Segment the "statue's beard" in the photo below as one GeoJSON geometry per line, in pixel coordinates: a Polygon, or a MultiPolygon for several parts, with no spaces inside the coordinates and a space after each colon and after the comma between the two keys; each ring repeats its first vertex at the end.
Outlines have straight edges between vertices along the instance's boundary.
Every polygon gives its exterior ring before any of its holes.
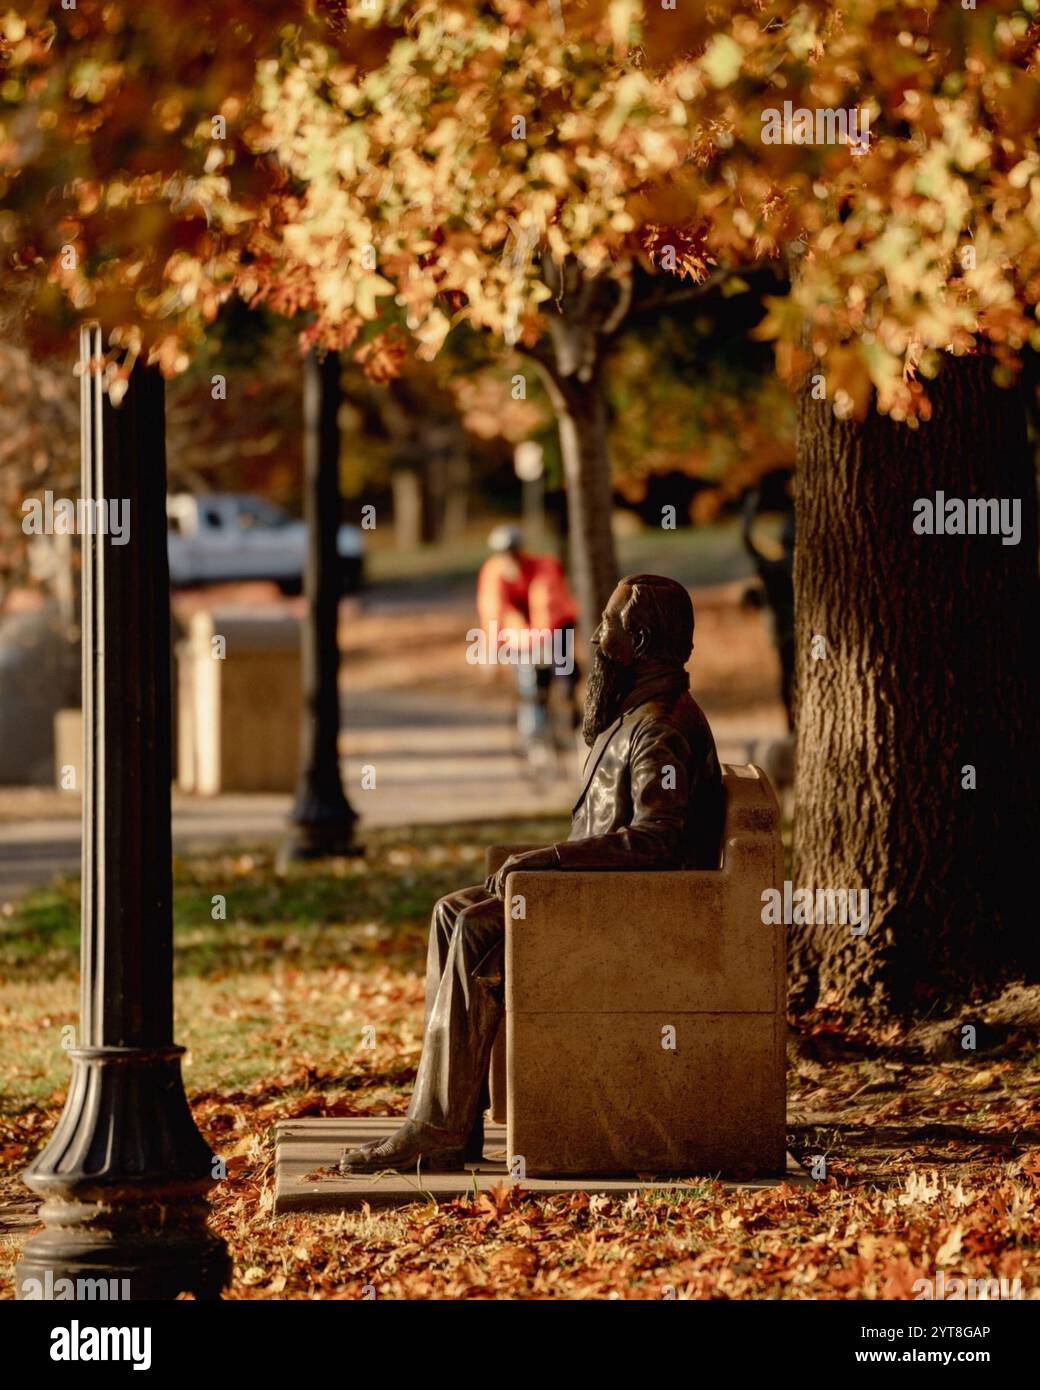
{"type": "Polygon", "coordinates": [[[634,686],[636,674],[635,667],[614,660],[604,655],[600,649],[596,648],[587,682],[582,729],[583,739],[590,748],[600,733],[612,723],[621,712],[623,702],[634,686]]]}

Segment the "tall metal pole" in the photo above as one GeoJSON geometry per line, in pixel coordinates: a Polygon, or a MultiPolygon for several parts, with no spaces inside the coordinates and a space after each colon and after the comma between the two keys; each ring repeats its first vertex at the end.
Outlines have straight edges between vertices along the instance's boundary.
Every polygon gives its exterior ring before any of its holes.
{"type": "Polygon", "coordinates": [[[111,502],[127,506],[129,538],[118,545],[98,527],[82,537],[83,761],[81,1036],[71,1054],[73,1073],[65,1109],[51,1140],[24,1175],[29,1186],[44,1198],[40,1213],[46,1229],[26,1245],[15,1279],[19,1296],[44,1296],[60,1279],[126,1279],[114,1296],[136,1299],[172,1298],[184,1290],[215,1298],[230,1272],[226,1247],[205,1225],[215,1160],[193,1121],[181,1080],[181,1048],[173,1043],[173,952],[171,851],[170,622],[165,493],[164,384],[157,370],[137,364],[118,410],[101,388],[101,330],[94,325],[80,331],[82,498],[97,520],[108,515],[111,502]]]}
{"type": "Polygon", "coordinates": [[[292,831],[279,856],[282,866],[290,858],[313,858],[357,853],[353,832],[358,817],[343,790],[339,753],[340,714],[338,616],[342,583],[337,541],[340,518],[340,489],[339,485],[341,373],[339,354],[330,352],[321,358],[312,351],[304,362],[304,508],[308,531],[308,549],[304,585],[309,607],[302,638],[303,705],[300,734],[300,775],[290,820],[292,831]]]}

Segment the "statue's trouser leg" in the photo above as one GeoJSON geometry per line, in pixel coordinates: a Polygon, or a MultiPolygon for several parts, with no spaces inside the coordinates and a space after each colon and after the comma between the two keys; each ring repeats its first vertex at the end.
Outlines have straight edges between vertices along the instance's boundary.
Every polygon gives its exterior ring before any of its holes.
{"type": "Polygon", "coordinates": [[[424,1034],[428,1025],[447,960],[452,937],[459,915],[466,909],[488,901],[489,896],[483,884],[459,890],[440,899],[433,908],[429,933],[425,987],[424,1034]]]}
{"type": "Polygon", "coordinates": [[[501,901],[487,897],[484,889],[470,889],[441,900],[435,908],[428,957],[426,1015],[423,1051],[407,1116],[442,1133],[444,1144],[464,1144],[472,1131],[479,1112],[492,1049],[503,1011],[504,943],[504,910],[501,901]]]}

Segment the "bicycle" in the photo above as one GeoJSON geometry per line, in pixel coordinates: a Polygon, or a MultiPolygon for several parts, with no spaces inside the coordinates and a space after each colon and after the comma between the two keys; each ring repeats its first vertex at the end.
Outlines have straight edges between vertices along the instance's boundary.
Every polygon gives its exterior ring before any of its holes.
{"type": "Polygon", "coordinates": [[[524,760],[526,773],[537,790],[542,790],[555,776],[566,775],[566,769],[561,767],[561,753],[569,747],[573,722],[573,706],[564,693],[565,682],[556,678],[555,667],[521,663],[517,667],[517,710],[518,756],[524,760]]]}

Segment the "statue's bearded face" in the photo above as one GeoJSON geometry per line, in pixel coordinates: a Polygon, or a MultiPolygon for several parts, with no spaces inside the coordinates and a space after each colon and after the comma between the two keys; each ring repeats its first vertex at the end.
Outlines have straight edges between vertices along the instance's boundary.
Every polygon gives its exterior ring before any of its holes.
{"type": "Polygon", "coordinates": [[[612,595],[596,630],[592,635],[593,657],[587,684],[582,731],[586,744],[591,746],[600,733],[616,719],[624,701],[635,684],[638,642],[623,624],[621,615],[632,594],[627,585],[619,584],[612,595]]]}
{"type": "Polygon", "coordinates": [[[640,674],[651,671],[674,675],[676,692],[689,686],[684,670],[693,646],[694,615],[688,592],[678,582],[655,575],[634,575],[622,580],[615,589],[592,636],[593,660],[588,681],[582,733],[590,747],[601,732],[617,719],[640,674]]]}
{"type": "Polygon", "coordinates": [[[583,739],[590,748],[601,732],[612,724],[620,712],[624,700],[634,685],[636,673],[634,664],[611,658],[598,646],[594,648],[591,668],[587,681],[582,728],[583,739]]]}

